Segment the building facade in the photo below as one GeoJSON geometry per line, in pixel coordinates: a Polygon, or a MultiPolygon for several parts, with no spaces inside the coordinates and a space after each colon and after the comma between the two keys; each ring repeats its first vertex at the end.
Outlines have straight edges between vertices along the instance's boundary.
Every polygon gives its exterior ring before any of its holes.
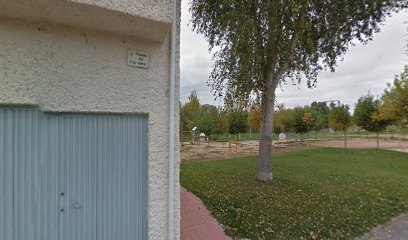
{"type": "MultiPolygon", "coordinates": [[[[49,239],[179,239],[179,154],[178,137],[175,133],[174,181],[169,185],[169,162],[173,160],[169,155],[169,118],[171,113],[178,120],[179,64],[178,60],[180,1],[176,0],[176,11],[171,0],[0,0],[0,219],[0,239],[10,240],[49,239]],[[176,42],[175,77],[175,109],[170,109],[171,83],[171,42],[176,42]],[[171,30],[177,31],[173,40],[171,30]],[[177,26],[172,28],[173,20],[177,26]],[[169,220],[173,226],[169,229],[169,220]]],[[[174,121],[174,129],[178,133],[178,121],[174,121]]]]}

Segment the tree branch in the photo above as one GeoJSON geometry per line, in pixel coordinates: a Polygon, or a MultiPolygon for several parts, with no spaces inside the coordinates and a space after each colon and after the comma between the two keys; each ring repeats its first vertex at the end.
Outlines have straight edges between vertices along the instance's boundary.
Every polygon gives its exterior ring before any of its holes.
{"type": "MultiPolygon", "coordinates": [[[[298,40],[300,34],[299,31],[296,31],[290,42],[289,54],[286,60],[279,69],[276,73],[275,76],[279,78],[287,71],[292,60],[293,54],[294,56],[294,51],[296,47],[296,44],[298,40]]],[[[276,81],[276,78],[273,80],[276,81]]]]}
{"type": "MultiPolygon", "coordinates": [[[[302,30],[300,26],[297,30],[295,27],[295,31],[293,36],[290,41],[289,48],[289,53],[287,58],[283,63],[279,69],[274,75],[273,83],[274,81],[276,86],[279,82],[283,74],[287,71],[289,67],[295,52],[296,44],[298,41],[300,34],[302,30]]],[[[303,15],[301,15],[297,23],[298,24],[301,26],[302,26],[302,22],[304,21],[303,15]]]]}

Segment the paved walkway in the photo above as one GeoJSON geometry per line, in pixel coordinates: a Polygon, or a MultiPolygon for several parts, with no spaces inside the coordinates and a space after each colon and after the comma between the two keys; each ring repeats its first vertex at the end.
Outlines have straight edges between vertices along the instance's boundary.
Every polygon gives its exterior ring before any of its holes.
{"type": "Polygon", "coordinates": [[[408,238],[408,214],[402,214],[397,217],[392,219],[388,222],[384,224],[374,228],[372,230],[360,237],[356,238],[356,240],[407,240],[408,238]]]}
{"type": "Polygon", "coordinates": [[[225,235],[222,228],[218,223],[216,219],[211,215],[209,211],[204,205],[200,199],[190,192],[183,188],[181,188],[181,240],[228,240],[232,239],[225,235]]]}
{"type": "Polygon", "coordinates": [[[389,149],[392,150],[401,152],[408,153],[408,149],[389,149]]]}

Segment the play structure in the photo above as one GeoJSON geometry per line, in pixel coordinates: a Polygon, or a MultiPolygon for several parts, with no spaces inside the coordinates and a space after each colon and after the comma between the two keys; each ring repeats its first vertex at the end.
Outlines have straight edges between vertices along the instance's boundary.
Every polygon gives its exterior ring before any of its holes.
{"type": "Polygon", "coordinates": [[[228,155],[230,155],[234,150],[235,149],[235,153],[238,153],[238,145],[239,145],[238,141],[229,141],[228,151],[228,155]],[[235,147],[234,146],[235,144],[235,147]]]}
{"type": "Polygon", "coordinates": [[[181,142],[182,142],[186,141],[184,139],[188,138],[187,142],[188,141],[191,145],[196,145],[200,144],[200,139],[201,137],[197,127],[195,127],[191,130],[193,131],[182,131],[180,132],[181,142]]]}

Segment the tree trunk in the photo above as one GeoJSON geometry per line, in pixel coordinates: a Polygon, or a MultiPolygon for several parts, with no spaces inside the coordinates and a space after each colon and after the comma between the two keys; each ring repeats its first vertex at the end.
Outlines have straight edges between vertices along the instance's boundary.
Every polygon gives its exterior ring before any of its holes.
{"type": "Polygon", "coordinates": [[[380,148],[379,137],[379,133],[377,130],[376,134],[377,148],[378,150],[380,148]]]}
{"type": "Polygon", "coordinates": [[[347,130],[344,130],[344,148],[348,149],[347,148],[347,130]]]}
{"type": "Polygon", "coordinates": [[[267,86],[265,92],[263,93],[261,105],[261,110],[260,137],[259,149],[258,164],[258,179],[262,181],[272,181],[271,157],[272,143],[273,123],[273,119],[275,100],[275,88],[272,84],[267,86]]]}

